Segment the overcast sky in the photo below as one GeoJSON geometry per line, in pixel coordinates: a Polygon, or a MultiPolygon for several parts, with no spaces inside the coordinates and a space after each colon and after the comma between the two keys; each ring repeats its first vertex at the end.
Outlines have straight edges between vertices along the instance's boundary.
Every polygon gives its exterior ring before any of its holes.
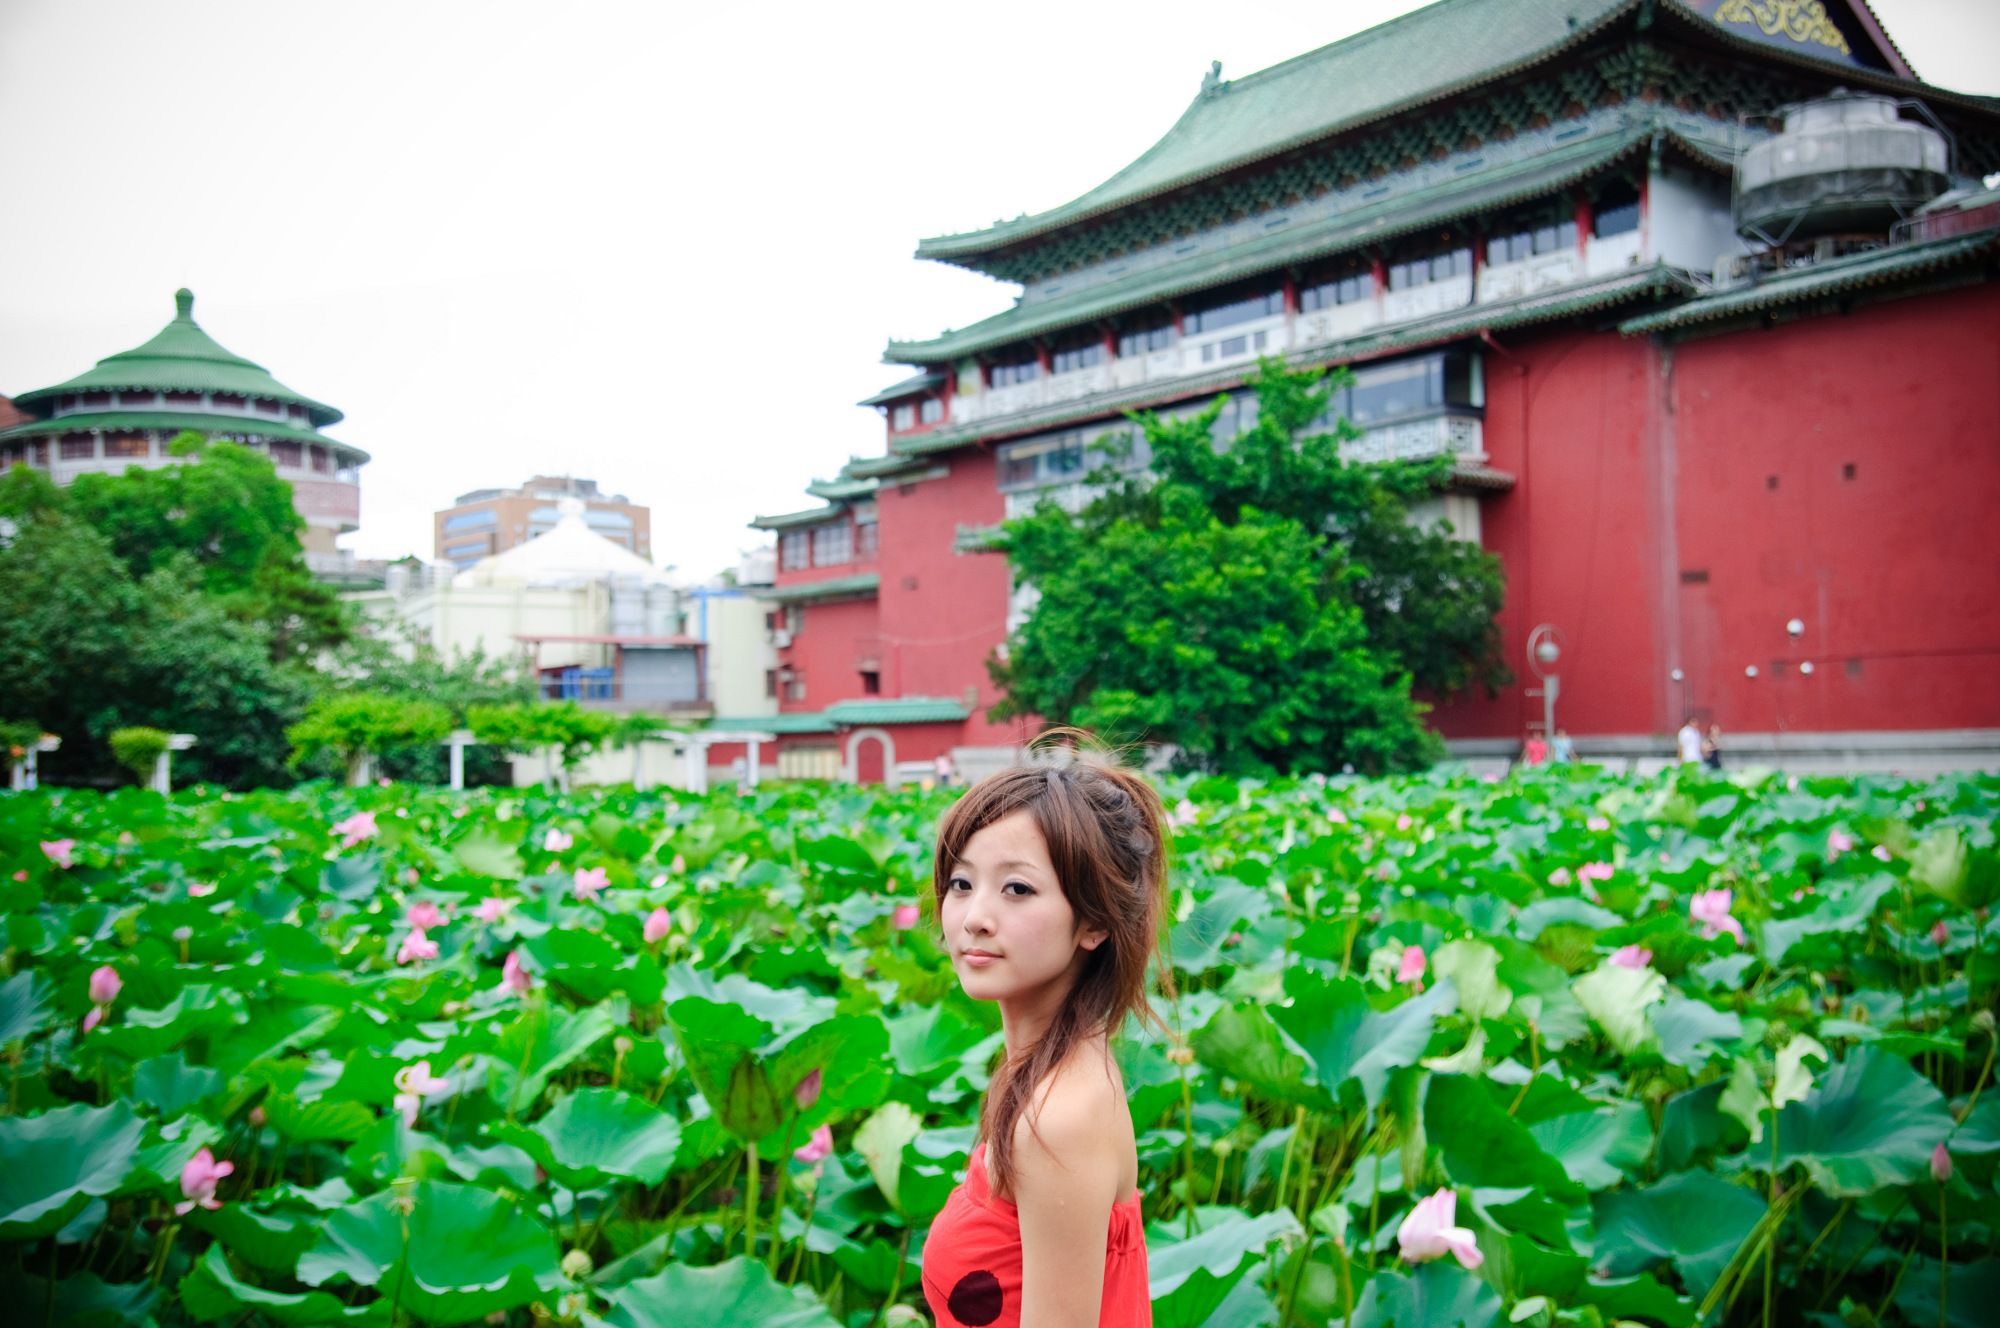
{"type": "MultiPolygon", "coordinates": [[[[171,318],[176,287],[197,292],[196,319],[224,345],[348,416],[329,433],[373,455],[362,471],[362,529],[342,542],[366,557],[433,556],[430,514],[463,490],[518,484],[535,472],[576,473],[652,507],[654,557],[693,578],[713,574],[761,539],[749,518],[811,505],[801,486],[884,446],[879,413],[852,404],[905,372],[879,362],[886,339],[926,337],[1006,308],[1016,288],[911,256],[916,240],[1058,205],[1109,177],[1163,134],[1193,97],[1212,58],[1238,77],[1420,6],[1396,0],[950,4],[268,3],[0,0],[0,155],[10,184],[0,214],[0,394],[51,385],[149,337],[171,318]]],[[[1948,87],[2000,95],[2000,5],[1991,0],[1876,0],[1874,8],[1921,76],[1948,87]]]]}

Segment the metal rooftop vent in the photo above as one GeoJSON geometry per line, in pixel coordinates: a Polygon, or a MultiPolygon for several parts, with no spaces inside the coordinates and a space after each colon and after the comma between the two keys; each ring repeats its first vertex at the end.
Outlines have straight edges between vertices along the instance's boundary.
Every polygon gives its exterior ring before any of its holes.
{"type": "Polygon", "coordinates": [[[1738,232],[1773,246],[1829,234],[1885,234],[1892,225],[1948,188],[1951,144],[1949,137],[1920,103],[1838,90],[1827,98],[1783,108],[1781,131],[1747,148],[1737,160],[1733,208],[1738,232]],[[1908,108],[1928,123],[1902,118],[1908,108]]]}

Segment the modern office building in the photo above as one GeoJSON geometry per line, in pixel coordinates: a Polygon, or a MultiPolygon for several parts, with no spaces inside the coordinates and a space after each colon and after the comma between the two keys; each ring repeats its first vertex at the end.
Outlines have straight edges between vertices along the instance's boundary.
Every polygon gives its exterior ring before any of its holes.
{"type": "Polygon", "coordinates": [[[1453,479],[1428,512],[1499,555],[1509,582],[1500,629],[1517,681],[1499,694],[1443,698],[1432,719],[1461,755],[1497,757],[1544,720],[1544,692],[1525,650],[1539,628],[1560,642],[1558,719],[1586,753],[1655,752],[1689,712],[1724,725],[1735,751],[1836,764],[1896,750],[1907,769],[2000,740],[2000,549],[1984,533],[2000,493],[2000,196],[1980,183],[2000,169],[2000,101],[1923,83],[1861,0],[1774,6],[1731,0],[1447,0],[1242,79],[1211,69],[1182,117],[1154,147],[1077,200],[982,230],[922,240],[917,255],[1020,284],[1013,306],[971,326],[886,347],[907,376],[862,403],[883,411],[887,449],[808,486],[814,506],[753,521],[779,538],[770,607],[784,742],[865,781],[951,750],[967,768],[1024,736],[985,717],[996,698],[985,664],[1033,601],[987,544],[993,526],[1045,498],[1082,504],[1097,440],[1130,430],[1126,410],[1194,411],[1225,395],[1219,443],[1249,423],[1258,357],[1353,370],[1335,408],[1361,429],[1352,459],[1449,456],[1453,479]]]}
{"type": "Polygon", "coordinates": [[[359,467],[369,460],[368,454],[321,431],[343,419],[341,411],[292,391],[259,365],[226,350],[192,319],[194,295],[184,288],[175,294],[176,317],[144,345],[101,359],[95,367],[62,383],[18,394],[12,404],[27,419],[0,428],[0,470],[22,461],[66,485],[80,474],[172,465],[167,446],[184,430],[235,441],[265,452],[293,490],[295,504],[308,525],[302,539],[310,565],[331,567],[341,562],[334,539],[359,527],[359,467]]]}
{"type": "Polygon", "coordinates": [[[460,570],[471,566],[480,559],[513,548],[554,529],[560,519],[559,502],[574,497],[584,503],[584,520],[590,529],[643,559],[650,559],[650,510],[630,502],[623,494],[604,494],[594,480],[538,475],[516,489],[481,489],[458,496],[452,506],[435,513],[435,558],[460,570]]]}

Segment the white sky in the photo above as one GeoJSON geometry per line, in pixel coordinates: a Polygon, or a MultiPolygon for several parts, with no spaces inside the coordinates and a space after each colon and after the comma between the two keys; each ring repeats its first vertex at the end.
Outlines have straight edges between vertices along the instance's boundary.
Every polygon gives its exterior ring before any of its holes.
{"type": "MultiPolygon", "coordinates": [[[[1016,288],[911,256],[916,240],[1058,205],[1110,176],[1163,134],[1193,97],[1212,58],[1237,77],[1418,7],[1406,0],[932,3],[624,4],[0,0],[0,155],[9,185],[0,213],[0,393],[54,384],[157,332],[182,284],[197,292],[196,319],[224,345],[348,416],[328,432],[373,454],[362,474],[362,529],[342,542],[366,557],[432,556],[431,513],[467,489],[518,484],[537,471],[587,476],[652,508],[655,558],[691,577],[714,573],[761,540],[749,518],[811,505],[801,486],[884,446],[879,412],[851,404],[907,372],[879,361],[888,337],[924,338],[1006,308],[1016,288]]],[[[1876,0],[1875,11],[1923,78],[1959,90],[2000,94],[2000,5],[1990,0],[1876,0]]]]}

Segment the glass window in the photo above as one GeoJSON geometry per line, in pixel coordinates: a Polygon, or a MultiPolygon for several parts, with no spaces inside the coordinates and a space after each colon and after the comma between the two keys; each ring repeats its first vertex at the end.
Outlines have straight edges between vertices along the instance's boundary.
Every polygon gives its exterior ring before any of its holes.
{"type": "Polygon", "coordinates": [[[1302,312],[1310,312],[1373,298],[1373,275],[1365,266],[1337,275],[1329,274],[1300,290],[1300,307],[1302,312]]]}
{"type": "Polygon", "coordinates": [[[1057,350],[1052,356],[1052,373],[1059,374],[1070,372],[1094,366],[1103,362],[1105,358],[1105,348],[1102,339],[1092,340],[1057,350]]]}
{"type": "Polygon", "coordinates": [[[96,454],[96,442],[93,436],[86,434],[70,434],[62,438],[60,445],[60,456],[62,460],[81,460],[94,458],[96,454]]]}
{"type": "Polygon", "coordinates": [[[936,397],[927,397],[920,403],[919,414],[921,422],[927,424],[933,424],[938,422],[943,418],[944,408],[942,400],[936,397]]]}
{"type": "Polygon", "coordinates": [[[247,404],[244,396],[236,394],[217,393],[212,396],[213,405],[220,407],[242,408],[247,404]]]}
{"type": "Polygon", "coordinates": [[[197,391],[170,391],[165,394],[166,401],[169,405],[178,406],[199,406],[202,402],[202,394],[197,391]]]}
{"type": "Polygon", "coordinates": [[[1428,356],[1418,359],[1365,367],[1357,370],[1348,405],[1348,416],[1355,424],[1363,427],[1393,417],[1411,414],[1423,409],[1431,392],[1432,363],[1428,356]]]}
{"type": "Polygon", "coordinates": [[[311,447],[311,469],[316,472],[327,472],[330,468],[329,459],[324,449],[317,445],[311,447]]]}
{"type": "Polygon", "coordinates": [[[805,531],[787,531],[782,534],[780,542],[780,565],[783,570],[798,570],[810,566],[810,534],[805,531]]]}
{"type": "Polygon", "coordinates": [[[1275,288],[1244,294],[1224,295],[1215,302],[1189,311],[1185,318],[1185,330],[1189,334],[1212,331],[1265,317],[1282,314],[1284,310],[1282,288],[1275,288]]]}
{"type": "Polygon", "coordinates": [[[112,402],[112,394],[108,391],[89,391],[81,394],[80,402],[83,407],[96,407],[109,406],[112,402]]]}
{"type": "Polygon", "coordinates": [[[1173,345],[1175,332],[1171,319],[1151,326],[1131,329],[1120,333],[1118,355],[1122,358],[1165,350],[1173,345]]]}
{"type": "Polygon", "coordinates": [[[853,561],[853,542],[852,527],[845,521],[815,527],[812,531],[812,561],[814,566],[824,566],[844,564],[853,561]]]}
{"type": "Polygon", "coordinates": [[[891,426],[892,431],[902,431],[913,427],[915,420],[915,410],[911,404],[906,403],[897,405],[892,409],[891,426]]]}
{"type": "MultiPolygon", "coordinates": [[[[489,508],[474,511],[458,513],[446,518],[443,524],[445,530],[464,530],[488,528],[497,525],[497,513],[494,509],[489,508]]],[[[274,450],[280,445],[274,444],[274,450]]]]}
{"type": "Polygon", "coordinates": [[[1041,374],[1038,359],[1028,359],[1002,364],[995,364],[990,370],[990,385],[996,388],[1034,380],[1041,374]]]}
{"type": "Polygon", "coordinates": [[[1629,182],[1621,180],[1607,184],[1600,192],[1596,201],[1593,219],[1593,234],[1600,238],[1635,231],[1639,228],[1640,214],[1638,191],[1629,182]]]}
{"type": "Polygon", "coordinates": [[[303,445],[297,441],[277,440],[269,444],[270,455],[276,465],[297,468],[303,466],[303,445]]]}
{"type": "Polygon", "coordinates": [[[148,456],[149,448],[147,439],[143,435],[126,434],[109,436],[105,441],[105,455],[109,457],[130,458],[143,458],[148,456]]]}
{"type": "Polygon", "coordinates": [[[860,560],[866,560],[875,557],[879,548],[879,525],[873,521],[855,525],[855,557],[860,560]]]}
{"type": "Polygon", "coordinates": [[[151,391],[143,391],[125,390],[118,393],[118,401],[121,406],[134,407],[150,407],[157,404],[158,394],[151,391]]]}

